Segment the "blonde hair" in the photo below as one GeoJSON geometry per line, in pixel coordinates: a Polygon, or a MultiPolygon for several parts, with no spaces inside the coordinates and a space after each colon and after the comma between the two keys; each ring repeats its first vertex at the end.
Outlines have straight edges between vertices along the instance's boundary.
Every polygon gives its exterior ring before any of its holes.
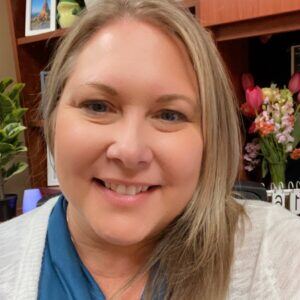
{"type": "Polygon", "coordinates": [[[157,25],[175,35],[185,46],[197,76],[199,91],[199,106],[204,146],[202,164],[198,185],[190,202],[182,214],[167,227],[161,235],[144,271],[153,270],[145,291],[145,299],[152,299],[155,290],[164,289],[163,299],[224,299],[228,292],[234,247],[234,237],[239,217],[243,212],[242,207],[232,198],[232,188],[237,175],[240,155],[240,132],[233,90],[219,54],[209,33],[175,0],[98,0],[91,10],[84,12],[79,20],[62,41],[57,50],[47,82],[46,92],[41,103],[41,109],[45,123],[44,128],[45,138],[52,152],[53,147],[56,107],[77,55],[93,34],[110,21],[116,20],[126,16],[157,25]]]}

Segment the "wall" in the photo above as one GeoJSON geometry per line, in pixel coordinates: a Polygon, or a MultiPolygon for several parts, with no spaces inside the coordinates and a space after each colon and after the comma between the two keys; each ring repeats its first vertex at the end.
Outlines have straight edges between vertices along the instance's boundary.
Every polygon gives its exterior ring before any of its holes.
{"type": "MultiPolygon", "coordinates": [[[[7,9],[6,5],[6,1],[0,0],[0,35],[1,39],[0,46],[0,79],[7,76],[10,76],[15,79],[16,78],[14,61],[10,35],[8,23],[7,9]]],[[[30,182],[28,170],[11,178],[5,185],[5,193],[18,193],[19,204],[23,196],[24,189],[30,187],[30,182]]],[[[27,162],[27,157],[26,152],[20,156],[17,160],[22,160],[27,162]]],[[[24,141],[24,137],[22,136],[22,137],[24,141]]]]}

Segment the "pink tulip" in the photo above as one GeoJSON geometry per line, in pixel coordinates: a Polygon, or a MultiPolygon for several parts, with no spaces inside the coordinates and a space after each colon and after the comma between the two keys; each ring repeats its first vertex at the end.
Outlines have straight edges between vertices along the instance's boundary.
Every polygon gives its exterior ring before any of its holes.
{"type": "Polygon", "coordinates": [[[300,91],[300,72],[295,72],[297,73],[294,73],[289,82],[288,88],[291,92],[292,94],[296,93],[300,91]]]}
{"type": "Polygon", "coordinates": [[[254,86],[254,80],[252,74],[248,73],[243,73],[242,76],[242,85],[245,92],[248,88],[253,88],[254,86]]]}
{"type": "Polygon", "coordinates": [[[263,103],[263,94],[261,89],[257,86],[256,86],[252,88],[248,88],[246,91],[246,101],[250,107],[252,107],[255,111],[259,112],[263,103]]]}
{"type": "Polygon", "coordinates": [[[250,105],[246,102],[242,104],[240,108],[241,108],[242,114],[247,117],[255,117],[256,115],[256,113],[254,109],[250,106],[248,106],[250,105]]]}

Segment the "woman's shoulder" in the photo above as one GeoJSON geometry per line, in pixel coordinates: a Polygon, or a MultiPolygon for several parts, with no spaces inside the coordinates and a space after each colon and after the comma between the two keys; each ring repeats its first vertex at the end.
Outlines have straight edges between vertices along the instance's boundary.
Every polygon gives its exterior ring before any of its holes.
{"type": "MultiPolygon", "coordinates": [[[[237,243],[241,246],[250,241],[253,247],[256,244],[260,245],[269,243],[273,246],[269,253],[289,250],[285,248],[285,243],[289,243],[289,248],[294,245],[300,248],[300,218],[281,206],[262,201],[248,200],[244,200],[243,202],[239,202],[244,206],[245,214],[240,220],[237,235],[237,243]],[[274,247],[276,247],[276,251],[272,251],[274,247]]],[[[299,260],[300,262],[300,255],[299,260]]]]}
{"type": "Polygon", "coordinates": [[[47,221],[47,217],[50,214],[53,207],[58,199],[57,195],[46,202],[44,205],[31,211],[27,213],[0,224],[0,238],[2,242],[6,238],[11,238],[11,235],[19,235],[23,232],[27,230],[30,225],[42,225],[38,223],[43,223],[47,221]]]}
{"type": "Polygon", "coordinates": [[[251,299],[262,299],[263,297],[269,299],[300,299],[300,279],[298,275],[300,267],[300,218],[287,210],[279,206],[261,201],[246,200],[241,202],[245,211],[245,216],[241,218],[236,236],[231,290],[237,298],[248,295],[251,299]]]}
{"type": "Polygon", "coordinates": [[[15,299],[16,293],[27,293],[28,284],[32,284],[32,277],[38,277],[38,271],[40,267],[40,262],[42,258],[48,223],[49,216],[53,207],[58,199],[57,197],[51,199],[44,205],[32,211],[6,222],[2,223],[0,226],[0,299],[15,299]]]}
{"type": "MultiPolygon", "coordinates": [[[[294,233],[296,230],[300,230],[300,217],[296,216],[286,209],[278,205],[262,201],[252,200],[244,200],[240,202],[244,208],[245,212],[245,216],[241,220],[245,227],[246,233],[249,232],[255,233],[255,230],[262,233],[266,233],[266,232],[276,234],[281,234],[285,232],[290,232],[292,234],[291,229],[294,233]]],[[[298,237],[297,241],[300,241],[298,237]]]]}

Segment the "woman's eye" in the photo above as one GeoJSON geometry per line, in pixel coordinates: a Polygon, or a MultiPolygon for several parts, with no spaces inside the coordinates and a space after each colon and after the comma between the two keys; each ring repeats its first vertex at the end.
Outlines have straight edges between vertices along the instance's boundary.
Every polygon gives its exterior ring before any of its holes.
{"type": "Polygon", "coordinates": [[[165,121],[172,122],[187,121],[187,117],[183,114],[179,112],[171,110],[164,110],[157,116],[165,121]]]}
{"type": "Polygon", "coordinates": [[[88,110],[94,113],[101,113],[110,112],[111,110],[111,108],[109,104],[104,101],[89,101],[82,104],[81,107],[83,107],[88,110]]]}

